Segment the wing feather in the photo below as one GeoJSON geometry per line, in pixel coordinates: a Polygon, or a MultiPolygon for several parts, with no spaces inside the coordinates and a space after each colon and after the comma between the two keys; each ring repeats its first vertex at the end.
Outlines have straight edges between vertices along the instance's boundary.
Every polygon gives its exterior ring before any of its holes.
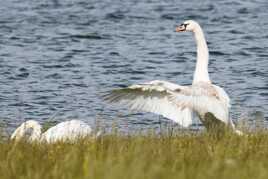
{"type": "Polygon", "coordinates": [[[103,97],[107,100],[112,103],[117,103],[133,110],[136,110],[150,112],[158,114],[170,119],[176,122],[182,126],[187,127],[192,124],[192,110],[188,108],[183,108],[180,106],[175,104],[170,100],[169,96],[172,95],[171,91],[183,87],[178,85],[171,83],[163,81],[153,81],[151,82],[137,85],[133,85],[126,88],[118,89],[112,91],[103,97]]]}

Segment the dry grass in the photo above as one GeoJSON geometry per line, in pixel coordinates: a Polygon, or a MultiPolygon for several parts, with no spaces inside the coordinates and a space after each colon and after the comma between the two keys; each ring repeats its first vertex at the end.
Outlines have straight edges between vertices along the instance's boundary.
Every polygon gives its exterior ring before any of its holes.
{"type": "Polygon", "coordinates": [[[152,133],[145,135],[140,135],[124,136],[117,134],[111,134],[98,139],[82,139],[75,144],[67,143],[59,143],[51,145],[39,144],[30,144],[26,142],[14,143],[10,141],[1,140],[0,145],[0,169],[1,179],[21,179],[25,178],[34,179],[61,179],[77,179],[81,178],[104,179],[120,179],[118,178],[139,179],[147,178],[158,179],[186,178],[193,179],[214,178],[221,179],[221,178],[236,179],[241,178],[246,179],[259,178],[268,179],[268,132],[264,130],[263,131],[240,137],[230,134],[226,134],[223,138],[218,138],[204,134],[200,134],[160,135],[152,133]]]}

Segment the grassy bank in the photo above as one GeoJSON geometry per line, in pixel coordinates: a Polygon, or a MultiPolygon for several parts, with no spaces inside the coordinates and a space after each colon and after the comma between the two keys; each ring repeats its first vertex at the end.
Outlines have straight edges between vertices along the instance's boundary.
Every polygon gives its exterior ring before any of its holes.
{"type": "Polygon", "coordinates": [[[100,179],[104,178],[111,179],[137,179],[150,178],[155,179],[196,178],[200,179],[207,178],[220,178],[236,179],[241,178],[246,179],[259,178],[268,179],[268,132],[264,131],[241,137],[232,135],[227,135],[220,139],[203,134],[179,135],[157,135],[153,134],[129,136],[109,135],[96,140],[92,139],[87,139],[81,140],[74,144],[60,143],[51,145],[29,144],[25,142],[17,143],[2,140],[0,144],[0,179],[21,179],[25,178],[34,179],[74,179],[85,178],[100,179]]]}

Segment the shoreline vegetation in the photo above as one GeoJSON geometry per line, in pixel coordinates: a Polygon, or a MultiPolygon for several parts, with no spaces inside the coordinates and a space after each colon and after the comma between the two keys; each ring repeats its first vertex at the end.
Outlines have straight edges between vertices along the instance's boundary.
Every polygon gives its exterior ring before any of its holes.
{"type": "Polygon", "coordinates": [[[177,131],[158,133],[151,131],[145,134],[123,135],[117,132],[116,130],[97,139],[87,138],[81,139],[74,143],[60,142],[54,144],[34,143],[31,144],[25,141],[16,142],[8,140],[4,137],[0,138],[0,169],[1,179],[42,179],[87,179],[116,179],[120,178],[137,179],[169,179],[176,178],[195,179],[211,178],[224,179],[222,178],[235,179],[241,178],[246,179],[259,178],[268,179],[268,129],[261,129],[249,132],[243,136],[238,136],[228,132],[221,136],[210,135],[204,131],[198,132],[183,132],[177,131]]]}

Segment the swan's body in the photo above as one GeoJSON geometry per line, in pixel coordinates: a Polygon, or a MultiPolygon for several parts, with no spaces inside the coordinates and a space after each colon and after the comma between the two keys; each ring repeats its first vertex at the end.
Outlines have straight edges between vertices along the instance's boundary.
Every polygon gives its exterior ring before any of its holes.
{"type": "Polygon", "coordinates": [[[27,133],[29,133],[29,135],[28,139],[30,142],[37,141],[42,142],[53,143],[59,141],[74,141],[79,138],[88,136],[92,134],[92,130],[91,127],[82,121],[77,120],[73,120],[60,123],[55,126],[52,127],[42,134],[41,130],[42,128],[40,124],[36,121],[32,120],[30,120],[23,123],[15,130],[11,136],[11,139],[19,140],[24,137],[26,137],[27,133]]]}
{"type": "Polygon", "coordinates": [[[193,121],[192,116],[193,112],[197,113],[201,121],[208,130],[215,124],[222,124],[228,126],[236,132],[240,134],[241,132],[235,129],[232,121],[229,117],[229,113],[230,101],[228,96],[222,88],[211,83],[208,71],[208,66],[209,54],[207,44],[202,30],[197,22],[190,20],[184,22],[181,26],[177,27],[176,32],[187,31],[193,31],[197,45],[197,61],[192,85],[188,86],[182,86],[164,81],[153,81],[141,84],[130,86],[126,88],[118,89],[114,90],[105,97],[108,101],[121,104],[135,110],[140,110],[159,114],[176,122],[185,127],[191,125],[193,121]]]}

